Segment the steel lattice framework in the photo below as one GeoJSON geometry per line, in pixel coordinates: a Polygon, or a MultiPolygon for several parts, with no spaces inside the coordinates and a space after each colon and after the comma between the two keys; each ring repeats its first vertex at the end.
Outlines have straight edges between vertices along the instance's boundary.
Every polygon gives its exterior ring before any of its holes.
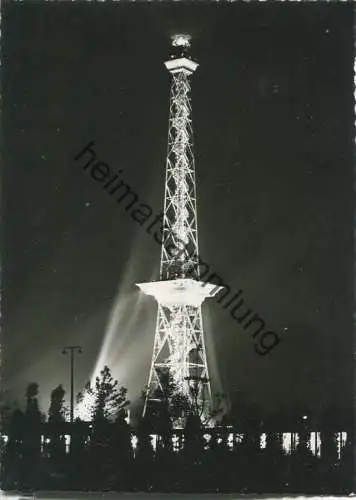
{"type": "Polygon", "coordinates": [[[200,281],[195,168],[193,149],[193,134],[191,114],[190,85],[189,79],[199,64],[186,57],[185,52],[189,45],[189,37],[180,35],[173,38],[173,44],[181,49],[181,55],[164,63],[172,76],[170,95],[168,146],[166,166],[165,191],[163,223],[163,239],[161,248],[160,281],[138,284],[144,292],[155,297],[158,303],[158,309],[153,353],[148,383],[148,390],[144,413],[150,402],[159,401],[161,392],[161,374],[169,372],[180,391],[199,406],[203,414],[211,399],[211,393],[203,329],[201,305],[205,298],[214,296],[221,289],[215,285],[200,281]]]}
{"type": "MultiPolygon", "coordinates": [[[[165,190],[164,221],[165,241],[161,249],[161,257],[160,280],[167,280],[185,276],[188,271],[191,278],[199,279],[199,269],[195,262],[198,251],[195,169],[193,150],[193,135],[191,118],[190,87],[188,68],[182,66],[172,73],[172,80],[170,102],[170,111],[165,190]]],[[[168,69],[171,66],[167,62],[168,69]]]]}

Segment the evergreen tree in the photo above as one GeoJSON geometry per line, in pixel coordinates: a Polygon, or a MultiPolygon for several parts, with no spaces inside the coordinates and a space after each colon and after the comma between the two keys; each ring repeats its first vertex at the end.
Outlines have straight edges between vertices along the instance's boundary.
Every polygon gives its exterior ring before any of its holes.
{"type": "Polygon", "coordinates": [[[283,490],[283,484],[285,477],[284,465],[285,463],[285,456],[283,448],[283,437],[282,433],[272,431],[267,433],[266,440],[266,447],[261,454],[263,458],[261,465],[262,465],[262,473],[264,476],[263,483],[265,492],[275,492],[283,490]]]}
{"type": "Polygon", "coordinates": [[[17,406],[16,402],[9,403],[8,399],[9,395],[7,390],[0,390],[0,427],[2,432],[6,434],[6,431],[9,425],[13,412],[17,406]]]}
{"type": "MultiPolygon", "coordinates": [[[[191,403],[186,395],[181,393],[176,383],[168,370],[163,370],[159,373],[160,385],[156,390],[153,396],[158,402],[155,407],[148,407],[147,416],[149,422],[152,426],[152,430],[159,435],[158,450],[162,450],[171,451],[172,447],[172,432],[174,427],[183,425],[188,415],[193,412],[191,403]]],[[[146,392],[144,392],[143,397],[146,398],[146,392]]]]}
{"type": "Polygon", "coordinates": [[[101,371],[99,376],[97,376],[93,386],[89,380],[87,383],[84,392],[78,395],[78,403],[87,400],[89,401],[89,409],[93,423],[94,424],[98,424],[101,422],[108,422],[113,421],[118,417],[119,413],[126,410],[130,403],[127,399],[127,389],[119,385],[118,381],[114,379],[108,366],[105,366],[101,371]]]}
{"type": "Polygon", "coordinates": [[[338,479],[338,483],[340,490],[339,492],[344,494],[347,493],[351,493],[353,490],[355,478],[353,473],[355,469],[354,468],[355,463],[354,448],[350,435],[348,435],[346,443],[341,453],[340,463],[339,470],[338,479]]]}
{"type": "Polygon", "coordinates": [[[26,399],[26,407],[24,417],[24,422],[25,432],[23,438],[23,488],[30,489],[36,488],[39,483],[40,479],[41,453],[41,424],[43,420],[43,417],[39,409],[38,400],[37,395],[38,397],[39,388],[37,383],[30,383],[27,388],[25,393],[26,399]]]}
{"type": "Polygon", "coordinates": [[[154,488],[165,491],[171,491],[175,482],[175,478],[177,471],[177,458],[173,450],[173,429],[184,424],[186,418],[192,410],[191,405],[187,396],[181,393],[171,374],[168,370],[162,370],[159,374],[160,385],[152,396],[157,402],[156,406],[150,405],[147,409],[147,419],[153,434],[157,434],[157,441],[155,463],[157,469],[157,473],[154,478],[154,488]]]}
{"type": "Polygon", "coordinates": [[[55,388],[51,393],[50,400],[50,406],[48,412],[48,423],[61,423],[65,422],[65,418],[66,416],[67,410],[64,404],[64,400],[65,392],[61,384],[55,388]]]}
{"type": "Polygon", "coordinates": [[[32,424],[37,425],[41,420],[41,414],[39,408],[38,401],[39,387],[37,383],[30,383],[27,387],[25,394],[26,400],[26,408],[25,413],[26,419],[28,424],[32,424]]]}
{"type": "Polygon", "coordinates": [[[112,427],[113,434],[112,445],[110,449],[111,455],[111,464],[110,469],[111,477],[115,479],[115,488],[118,490],[128,490],[132,489],[133,481],[132,473],[133,465],[133,453],[131,441],[132,439],[132,434],[130,425],[126,422],[126,411],[122,409],[119,413],[112,427]]]}
{"type": "Polygon", "coordinates": [[[314,456],[310,448],[311,428],[311,419],[309,415],[298,418],[296,423],[298,432],[298,443],[290,458],[291,468],[290,487],[293,492],[305,492],[310,493],[314,492],[317,485],[317,460],[314,456]]]}
{"type": "Polygon", "coordinates": [[[15,409],[12,414],[6,430],[8,436],[8,440],[4,454],[2,468],[2,485],[3,489],[21,489],[23,481],[22,467],[23,443],[25,433],[24,420],[24,414],[20,409],[15,409]]]}
{"type": "Polygon", "coordinates": [[[200,417],[201,416],[195,413],[191,413],[186,420],[184,431],[184,442],[183,457],[185,488],[189,491],[199,491],[202,485],[202,465],[205,442],[203,436],[203,429],[200,417]]]}
{"type": "MultiPolygon", "coordinates": [[[[78,398],[79,402],[86,399],[92,402],[90,407],[92,430],[88,452],[88,470],[87,474],[90,479],[90,487],[94,489],[106,489],[111,487],[117,482],[121,483],[122,474],[116,465],[117,474],[113,474],[113,465],[117,456],[117,450],[114,445],[118,445],[118,436],[123,430],[123,422],[127,413],[127,408],[130,403],[127,399],[127,389],[119,385],[118,381],[114,379],[108,366],[105,366],[101,371],[99,376],[97,376],[93,385],[89,382],[86,384],[84,393],[80,394],[78,398]]],[[[119,446],[124,446],[122,442],[119,446]]]]}
{"type": "Polygon", "coordinates": [[[152,488],[154,472],[154,452],[152,444],[152,439],[150,435],[151,428],[147,417],[141,417],[135,430],[136,431],[137,443],[135,453],[135,476],[136,480],[135,483],[139,490],[148,491],[152,488]]]}
{"type": "Polygon", "coordinates": [[[85,444],[90,432],[89,423],[84,422],[77,418],[71,427],[71,438],[68,476],[68,485],[70,489],[82,489],[87,487],[88,481],[88,468],[87,464],[88,460],[88,455],[85,444]]]}
{"type": "Polygon", "coordinates": [[[64,400],[65,392],[61,384],[51,392],[50,405],[48,412],[48,436],[50,441],[47,448],[52,464],[52,468],[58,472],[59,468],[63,468],[66,451],[65,446],[64,428],[66,409],[64,405],[64,400]]]}
{"type": "Polygon", "coordinates": [[[195,463],[200,460],[203,452],[205,443],[202,435],[203,429],[201,421],[199,416],[195,414],[190,414],[187,418],[184,430],[184,435],[185,439],[184,444],[184,453],[188,459],[195,463]]]}
{"type": "Polygon", "coordinates": [[[338,426],[339,415],[336,408],[332,403],[325,411],[322,417],[320,438],[321,438],[320,476],[321,481],[322,491],[326,493],[337,493],[337,481],[336,479],[337,475],[336,470],[338,466],[338,447],[337,443],[338,433],[338,426]]]}
{"type": "Polygon", "coordinates": [[[260,478],[260,456],[261,458],[260,441],[261,427],[262,423],[256,406],[251,404],[249,410],[241,424],[244,436],[239,448],[241,461],[241,474],[243,478],[243,492],[256,491],[256,487],[261,489],[260,478]]]}

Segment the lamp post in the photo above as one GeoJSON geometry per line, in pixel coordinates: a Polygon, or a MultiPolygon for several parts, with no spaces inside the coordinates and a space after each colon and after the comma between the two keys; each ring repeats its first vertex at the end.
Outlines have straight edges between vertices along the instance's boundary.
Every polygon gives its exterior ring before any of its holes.
{"type": "Polygon", "coordinates": [[[82,350],[81,346],[73,345],[71,346],[65,346],[62,351],[62,354],[66,354],[70,353],[70,423],[73,424],[74,418],[74,354],[76,353],[81,354],[82,350]]]}

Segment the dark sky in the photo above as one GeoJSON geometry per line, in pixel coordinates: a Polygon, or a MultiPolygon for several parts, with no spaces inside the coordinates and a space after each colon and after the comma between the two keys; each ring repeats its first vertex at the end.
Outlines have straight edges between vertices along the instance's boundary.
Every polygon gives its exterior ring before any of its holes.
{"type": "Polygon", "coordinates": [[[156,308],[154,301],[141,295],[135,283],[158,278],[159,246],[91,177],[80,169],[72,158],[92,139],[98,158],[114,169],[123,169],[123,177],[157,214],[162,208],[168,117],[169,76],[163,64],[169,53],[169,36],[177,31],[191,32],[193,39],[191,54],[200,65],[192,80],[193,113],[198,191],[198,210],[201,254],[233,289],[243,288],[245,301],[284,339],[268,357],[256,355],[251,337],[216,303],[204,306],[207,345],[213,385],[229,393],[239,391],[266,411],[294,411],[317,410],[334,401],[340,408],[351,406],[353,338],[353,80],[352,5],[341,3],[169,3],[7,2],[3,5],[3,79],[4,168],[3,177],[3,384],[20,400],[28,382],[38,381],[45,410],[50,390],[62,382],[68,388],[69,361],[61,353],[62,345],[80,344],[85,352],[77,359],[76,387],[79,391],[96,366],[108,364],[133,399],[146,382],[152,353],[156,308]]]}

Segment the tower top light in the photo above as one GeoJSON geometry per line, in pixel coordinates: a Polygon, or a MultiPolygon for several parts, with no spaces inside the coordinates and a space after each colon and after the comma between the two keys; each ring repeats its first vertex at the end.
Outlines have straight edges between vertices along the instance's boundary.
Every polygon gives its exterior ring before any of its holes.
{"type": "Polygon", "coordinates": [[[173,73],[183,72],[188,75],[190,75],[195,71],[198,66],[198,64],[191,60],[186,54],[191,44],[191,35],[187,34],[176,34],[171,37],[172,45],[175,49],[171,55],[170,60],[165,62],[166,67],[170,73],[175,74],[173,73]]]}
{"type": "Polygon", "coordinates": [[[171,37],[173,47],[180,47],[189,48],[191,44],[191,35],[187,34],[176,34],[171,37]]]}

